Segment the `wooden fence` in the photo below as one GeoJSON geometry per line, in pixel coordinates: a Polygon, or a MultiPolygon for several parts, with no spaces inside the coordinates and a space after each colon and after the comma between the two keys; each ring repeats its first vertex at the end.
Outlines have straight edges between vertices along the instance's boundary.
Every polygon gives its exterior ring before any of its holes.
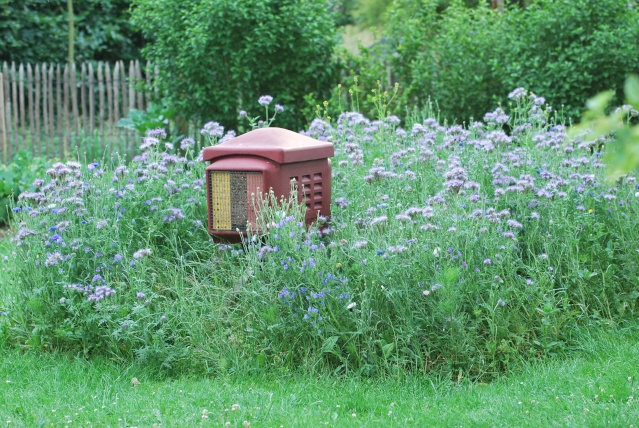
{"type": "Polygon", "coordinates": [[[37,156],[45,156],[49,158],[65,158],[86,157],[99,158],[116,154],[128,157],[134,154],[140,142],[136,132],[116,127],[119,119],[127,116],[131,109],[145,110],[150,101],[150,89],[158,72],[147,63],[143,68],[138,61],[129,62],[128,67],[121,61],[114,64],[102,63],[82,63],[77,68],[75,64],[12,64],[3,63],[0,78],[0,153],[3,163],[9,162],[18,150],[26,150],[37,156]]]}

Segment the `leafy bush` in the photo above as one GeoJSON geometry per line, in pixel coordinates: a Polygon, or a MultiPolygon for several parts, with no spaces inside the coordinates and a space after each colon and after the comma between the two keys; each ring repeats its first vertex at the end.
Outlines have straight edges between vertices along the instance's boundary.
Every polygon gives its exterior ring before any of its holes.
{"type": "MultiPolygon", "coordinates": [[[[639,55],[639,45],[633,41],[639,39],[639,9],[635,1],[598,0],[562,1],[539,0],[524,10],[514,6],[501,15],[485,6],[469,9],[457,1],[440,14],[436,13],[436,1],[422,0],[397,0],[391,10],[386,30],[388,39],[397,51],[391,58],[395,77],[406,88],[404,105],[424,105],[429,97],[437,100],[444,116],[460,123],[472,117],[480,118],[486,110],[508,101],[506,96],[512,88],[522,86],[546,96],[550,104],[562,110],[568,118],[577,119],[587,98],[601,91],[620,87],[628,73],[639,71],[635,58],[639,55]]],[[[621,101],[621,94],[617,94],[616,102],[621,101]]]]}
{"type": "MultiPolygon", "coordinates": [[[[315,120],[305,134],[335,143],[332,218],[319,220],[319,227],[304,228],[302,213],[294,202],[260,209],[262,236],[250,234],[245,243],[212,245],[202,223],[206,216],[202,183],[204,165],[177,156],[173,150],[150,149],[132,164],[111,169],[72,163],[54,165],[39,190],[22,196],[17,211],[14,254],[4,261],[7,270],[14,273],[0,292],[0,331],[7,331],[7,342],[22,346],[59,348],[140,360],[166,369],[220,372],[257,370],[345,372],[367,375],[421,371],[489,378],[521,361],[565,353],[572,344],[573,328],[584,324],[605,326],[637,315],[639,300],[636,281],[639,271],[635,251],[639,246],[636,177],[630,176],[606,188],[598,140],[567,139],[565,126],[555,123],[541,98],[519,87],[509,95],[514,110],[496,109],[468,126],[444,126],[431,117],[404,125],[395,115],[372,121],[355,112],[342,113],[334,122],[315,120]]],[[[222,133],[216,123],[205,128],[217,139],[222,133]]]]}
{"type": "Polygon", "coordinates": [[[252,117],[261,112],[251,102],[264,93],[277,94],[275,101],[289,110],[288,118],[281,123],[286,127],[298,129],[304,126],[301,110],[304,96],[310,93],[322,98],[336,79],[337,64],[333,58],[333,51],[336,41],[336,28],[327,1],[291,1],[267,2],[256,0],[238,2],[213,0],[178,2],[171,0],[135,0],[133,16],[136,23],[152,41],[144,50],[145,56],[159,67],[160,73],[157,84],[166,100],[184,117],[200,120],[216,117],[224,126],[237,129],[239,110],[246,110],[252,117]]]}
{"type": "MultiPolygon", "coordinates": [[[[65,2],[42,0],[32,0],[18,1],[0,0],[0,31],[5,35],[0,41],[0,59],[8,61],[31,62],[63,63],[67,61],[68,42],[68,23],[67,6],[65,2]]],[[[110,61],[139,59],[139,52],[143,44],[143,39],[130,20],[130,0],[74,0],[75,50],[76,61],[87,60],[110,61]]]]}
{"type": "Polygon", "coordinates": [[[22,192],[34,190],[32,183],[38,177],[44,174],[44,171],[50,166],[50,162],[42,158],[33,158],[30,153],[23,151],[19,151],[8,165],[0,165],[0,225],[7,225],[10,215],[10,208],[16,197],[22,192]]]}

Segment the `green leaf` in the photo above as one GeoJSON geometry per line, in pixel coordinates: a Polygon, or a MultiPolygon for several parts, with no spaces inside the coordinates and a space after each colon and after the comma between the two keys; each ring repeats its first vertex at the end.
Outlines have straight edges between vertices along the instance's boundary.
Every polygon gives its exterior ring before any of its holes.
{"type": "Polygon", "coordinates": [[[605,109],[610,103],[610,102],[614,96],[614,91],[613,90],[602,92],[587,101],[587,107],[590,111],[599,113],[603,113],[605,109]]]}
{"type": "Polygon", "coordinates": [[[388,358],[394,349],[394,343],[389,343],[387,344],[382,346],[382,351],[385,358],[388,358]]]}
{"type": "Polygon", "coordinates": [[[333,353],[334,351],[335,346],[339,338],[339,336],[332,336],[326,339],[325,339],[322,345],[322,353],[333,353]]]}
{"type": "Polygon", "coordinates": [[[635,75],[631,75],[633,76],[629,76],[625,83],[624,90],[627,102],[632,105],[635,109],[639,109],[639,77],[635,75]]]}

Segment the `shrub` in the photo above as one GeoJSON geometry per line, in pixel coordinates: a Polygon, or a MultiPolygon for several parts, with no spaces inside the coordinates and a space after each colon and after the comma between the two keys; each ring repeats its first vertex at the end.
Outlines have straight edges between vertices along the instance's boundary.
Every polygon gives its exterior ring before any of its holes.
{"type": "MultiPolygon", "coordinates": [[[[0,30],[5,36],[0,41],[0,60],[32,63],[42,62],[53,63],[66,63],[68,56],[68,12],[66,2],[54,2],[42,0],[26,0],[17,2],[2,0],[0,14],[0,30]]],[[[140,50],[144,42],[139,32],[130,21],[130,0],[74,0],[75,56],[77,61],[95,60],[113,62],[121,60],[134,60],[140,57],[140,50]]]]}
{"type": "Polygon", "coordinates": [[[586,101],[597,93],[606,90],[618,90],[614,100],[617,105],[623,101],[623,83],[628,73],[639,73],[639,66],[636,59],[639,55],[639,45],[635,41],[639,39],[639,4],[635,1],[597,0],[561,1],[539,0],[524,10],[514,9],[505,15],[505,37],[497,44],[498,62],[493,65],[505,88],[523,86],[537,93],[545,94],[550,104],[565,111],[566,115],[573,119],[579,118],[586,101]]]}
{"type": "MultiPolygon", "coordinates": [[[[386,30],[388,39],[397,51],[391,58],[395,77],[406,89],[404,101],[406,105],[424,105],[429,97],[438,101],[443,115],[460,123],[472,117],[478,119],[486,111],[508,101],[506,96],[511,89],[522,86],[546,96],[550,104],[562,110],[568,118],[577,119],[587,99],[600,91],[621,87],[626,74],[639,71],[635,58],[639,55],[639,46],[634,42],[639,36],[639,10],[635,1],[623,2],[612,0],[551,1],[539,0],[524,10],[514,6],[501,15],[485,6],[470,9],[457,2],[440,14],[436,13],[436,2],[427,0],[402,0],[395,2],[386,30]]],[[[617,104],[622,99],[618,93],[617,104]]]]}
{"type": "Polygon", "coordinates": [[[151,40],[144,53],[161,70],[157,82],[163,96],[183,117],[200,120],[216,117],[224,126],[237,129],[238,110],[246,110],[252,117],[260,112],[253,104],[253,100],[265,93],[277,94],[274,101],[290,111],[281,125],[298,130],[304,126],[301,110],[304,96],[311,93],[323,98],[336,78],[337,65],[332,57],[336,39],[336,29],[326,1],[287,1],[267,2],[257,0],[243,1],[212,1],[136,0],[134,4],[133,17],[137,24],[151,40]]]}

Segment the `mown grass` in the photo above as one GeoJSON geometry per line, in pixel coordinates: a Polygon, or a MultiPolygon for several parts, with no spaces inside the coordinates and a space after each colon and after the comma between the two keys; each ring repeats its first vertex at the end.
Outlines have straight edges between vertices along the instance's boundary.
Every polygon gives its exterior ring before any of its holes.
{"type": "Polygon", "coordinates": [[[487,426],[531,427],[544,426],[596,426],[627,427],[639,424],[639,407],[633,397],[638,394],[639,338],[636,327],[590,333],[582,331],[582,351],[572,358],[531,365],[489,384],[471,383],[462,378],[459,383],[434,377],[380,378],[375,379],[261,375],[206,378],[160,379],[155,372],[136,365],[119,365],[105,359],[88,361],[61,355],[1,351],[0,423],[12,426],[192,426],[201,425],[285,427],[334,426],[487,426]],[[134,377],[140,381],[138,387],[131,384],[134,377]]]}

